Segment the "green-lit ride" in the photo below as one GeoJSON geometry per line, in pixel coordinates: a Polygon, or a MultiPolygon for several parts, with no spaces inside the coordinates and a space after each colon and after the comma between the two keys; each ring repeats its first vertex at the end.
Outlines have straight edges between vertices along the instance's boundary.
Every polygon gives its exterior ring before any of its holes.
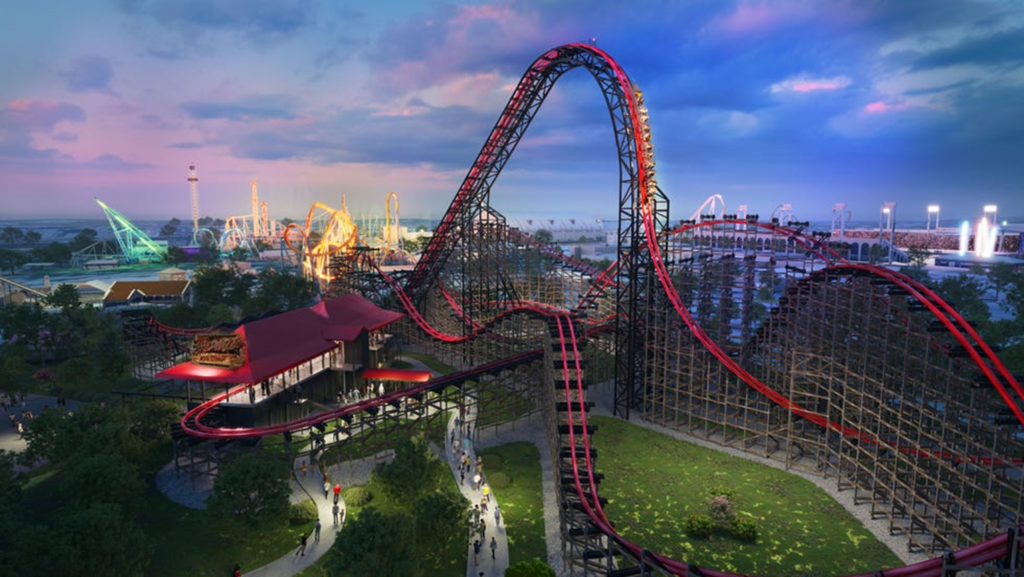
{"type": "Polygon", "coordinates": [[[123,255],[126,263],[166,261],[167,241],[155,241],[137,227],[128,219],[120,213],[94,197],[94,199],[104,211],[123,255]]]}

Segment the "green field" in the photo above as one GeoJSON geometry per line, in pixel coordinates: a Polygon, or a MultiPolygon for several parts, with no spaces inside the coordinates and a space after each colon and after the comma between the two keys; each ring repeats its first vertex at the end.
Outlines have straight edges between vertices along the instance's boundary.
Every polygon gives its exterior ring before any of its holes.
{"type": "Polygon", "coordinates": [[[542,484],[538,449],[533,443],[518,442],[485,449],[478,451],[484,461],[484,470],[489,480],[497,478],[499,473],[508,477],[508,486],[492,486],[496,499],[502,511],[503,521],[508,536],[510,564],[535,559],[547,560],[545,537],[542,484]]]}
{"type": "Polygon", "coordinates": [[[593,441],[600,454],[595,467],[606,475],[599,492],[610,501],[605,511],[622,536],[660,554],[715,569],[769,576],[807,573],[831,575],[867,572],[902,565],[898,558],[827,494],[801,477],[664,436],[611,417],[592,417],[591,422],[599,426],[593,441]],[[706,540],[686,536],[682,525],[688,514],[705,512],[712,487],[720,487],[733,491],[736,516],[755,520],[760,535],[754,543],[742,542],[723,530],[717,530],[706,540]]]}

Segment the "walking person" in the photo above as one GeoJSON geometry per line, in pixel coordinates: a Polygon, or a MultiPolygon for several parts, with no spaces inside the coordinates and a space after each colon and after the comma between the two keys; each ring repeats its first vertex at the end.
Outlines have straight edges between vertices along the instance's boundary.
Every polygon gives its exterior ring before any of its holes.
{"type": "Polygon", "coordinates": [[[232,576],[233,577],[241,577],[242,573],[241,572],[240,566],[239,564],[235,564],[233,569],[232,576]]]}
{"type": "Polygon", "coordinates": [[[307,544],[307,540],[308,536],[304,531],[300,538],[300,544],[296,552],[295,556],[304,556],[307,544]]]}
{"type": "Polygon", "coordinates": [[[334,494],[334,501],[336,504],[339,500],[342,489],[340,483],[335,485],[333,490],[334,494]]]}
{"type": "Polygon", "coordinates": [[[495,522],[496,526],[500,525],[501,519],[501,514],[499,505],[496,503],[494,510],[494,514],[495,522]]]}
{"type": "Polygon", "coordinates": [[[330,494],[331,486],[329,479],[325,477],[323,488],[325,497],[325,499],[328,499],[330,494]]]}
{"type": "Polygon", "coordinates": [[[486,536],[486,523],[485,519],[481,519],[480,521],[479,528],[480,538],[485,540],[486,536]]]}
{"type": "Polygon", "coordinates": [[[340,513],[339,504],[335,503],[332,510],[333,516],[333,521],[334,525],[338,525],[339,523],[339,511],[340,513]]]}
{"type": "Polygon", "coordinates": [[[477,566],[479,565],[479,554],[481,550],[481,544],[478,539],[474,541],[473,545],[474,555],[474,565],[477,566]]]}
{"type": "Polygon", "coordinates": [[[496,537],[492,535],[492,539],[490,543],[490,547],[492,554],[492,560],[496,560],[496,552],[497,548],[496,537]]]}
{"type": "Polygon", "coordinates": [[[321,530],[322,525],[320,519],[318,518],[315,525],[314,530],[314,542],[319,542],[320,538],[321,530]]]}

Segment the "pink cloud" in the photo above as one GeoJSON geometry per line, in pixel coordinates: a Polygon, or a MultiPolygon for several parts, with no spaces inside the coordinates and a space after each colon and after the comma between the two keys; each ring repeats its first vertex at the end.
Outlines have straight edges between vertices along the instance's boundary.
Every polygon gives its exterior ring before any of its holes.
{"type": "Polygon", "coordinates": [[[910,106],[907,102],[890,104],[883,101],[875,101],[864,106],[864,111],[869,114],[881,114],[893,111],[906,109],[910,106]]]}
{"type": "Polygon", "coordinates": [[[842,89],[852,84],[852,80],[845,76],[838,76],[830,78],[813,78],[802,75],[773,84],[770,88],[771,93],[798,92],[803,93],[824,90],[830,91],[842,89]]]}
{"type": "Polygon", "coordinates": [[[63,121],[75,121],[80,122],[85,120],[85,113],[80,107],[70,104],[55,101],[26,99],[19,99],[9,103],[5,110],[0,111],[0,126],[4,126],[9,130],[18,129],[24,131],[51,131],[56,123],[63,121]]]}
{"type": "Polygon", "coordinates": [[[734,11],[714,22],[711,26],[731,35],[744,35],[776,29],[813,20],[830,25],[845,26],[864,20],[869,15],[865,7],[853,2],[845,1],[818,3],[799,0],[741,0],[734,11]]]}

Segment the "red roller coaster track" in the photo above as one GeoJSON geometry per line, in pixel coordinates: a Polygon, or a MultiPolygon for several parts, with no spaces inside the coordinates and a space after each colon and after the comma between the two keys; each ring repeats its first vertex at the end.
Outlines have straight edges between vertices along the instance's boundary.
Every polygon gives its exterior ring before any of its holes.
{"type": "MultiPolygon", "coordinates": [[[[589,45],[573,44],[552,49],[536,60],[524,75],[446,213],[420,261],[404,287],[382,273],[383,277],[417,326],[430,337],[446,343],[460,343],[485,333],[499,319],[517,312],[551,318],[558,331],[558,346],[563,354],[562,375],[568,410],[570,444],[577,444],[574,424],[587,431],[578,342],[570,312],[550,306],[523,302],[503,309],[486,323],[471,322],[474,329],[469,335],[449,335],[435,328],[419,313],[414,299],[423,286],[431,282],[452,249],[458,220],[475,196],[489,194],[488,186],[496,177],[522,132],[525,114],[539,106],[547,92],[538,88],[573,67],[599,68],[611,87],[602,85],[612,108],[611,91],[616,98],[614,105],[623,109],[630,122],[623,128],[631,141],[624,147],[634,214],[640,220],[643,246],[628,247],[633,251],[646,251],[661,290],[678,317],[697,341],[737,378],[779,406],[826,429],[870,442],[878,442],[864,433],[802,408],[752,375],[715,342],[695,320],[672,283],[659,237],[686,229],[665,232],[658,229],[653,195],[656,188],[648,172],[649,160],[634,87],[620,66],[603,51],[589,45]]],[[[694,227],[736,224],[769,228],[790,237],[831,265],[811,274],[872,275],[892,283],[922,303],[929,313],[945,326],[1020,422],[1024,425],[1024,390],[972,327],[952,307],[927,287],[897,272],[878,267],[844,262],[835,252],[825,256],[820,245],[795,230],[744,221],[717,221],[688,225],[694,227]]],[[[401,391],[269,428],[228,429],[205,426],[201,418],[227,396],[221,395],[188,412],[182,422],[184,431],[203,438],[236,438],[260,436],[300,429],[444,387],[476,375],[540,358],[541,349],[492,362],[401,391]]],[[[734,574],[703,568],[655,554],[619,536],[606,516],[597,493],[589,447],[589,434],[581,435],[584,451],[572,457],[574,489],[590,521],[621,549],[645,566],[678,575],[728,576],[734,574]]],[[[942,575],[949,560],[961,567],[980,566],[1009,555],[1010,534],[1002,534],[955,553],[884,572],[886,576],[923,577],[942,575]]],[[[618,262],[596,276],[591,289],[582,299],[581,305],[590,301],[616,280],[622,267],[618,262]]],[[[948,454],[910,448],[897,449],[922,457],[951,458],[948,454]]],[[[461,316],[461,307],[446,293],[448,304],[461,316]]]]}

